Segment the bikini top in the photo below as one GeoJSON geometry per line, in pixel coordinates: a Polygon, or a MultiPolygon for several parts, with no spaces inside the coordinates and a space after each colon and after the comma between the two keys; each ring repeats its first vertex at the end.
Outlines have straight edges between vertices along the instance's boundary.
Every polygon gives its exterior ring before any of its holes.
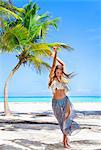
{"type": "Polygon", "coordinates": [[[55,93],[55,90],[58,89],[65,89],[66,94],[67,93],[69,89],[68,88],[66,84],[69,82],[64,83],[66,82],[60,82],[56,80],[55,79],[52,83],[51,87],[52,91],[52,93],[55,93]]]}

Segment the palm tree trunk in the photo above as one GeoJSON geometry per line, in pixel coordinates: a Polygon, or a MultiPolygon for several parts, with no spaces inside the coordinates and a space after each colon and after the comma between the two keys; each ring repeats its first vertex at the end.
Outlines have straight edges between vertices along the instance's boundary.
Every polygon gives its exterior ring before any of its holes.
{"type": "Polygon", "coordinates": [[[15,67],[10,73],[5,83],[4,90],[4,111],[6,116],[11,114],[8,104],[8,85],[10,80],[13,76],[16,71],[18,70],[22,63],[21,62],[20,60],[17,65],[15,67]]]}

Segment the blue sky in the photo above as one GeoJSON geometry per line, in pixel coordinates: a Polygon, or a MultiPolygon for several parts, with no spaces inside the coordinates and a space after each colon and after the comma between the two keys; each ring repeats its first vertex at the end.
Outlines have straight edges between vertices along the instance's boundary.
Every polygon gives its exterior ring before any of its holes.
{"type": "MultiPolygon", "coordinates": [[[[101,95],[101,42],[100,44],[101,38],[101,4],[100,0],[88,0],[90,1],[84,0],[80,1],[80,0],[43,0],[37,0],[33,2],[37,2],[41,9],[40,12],[47,12],[51,14],[52,18],[59,17],[60,19],[59,26],[57,31],[51,28],[47,36],[47,42],[63,42],[68,44],[76,50],[68,52],[64,49],[57,55],[65,62],[67,69],[65,69],[69,72],[74,72],[78,74],[71,80],[70,85],[71,89],[69,95],[101,95]]],[[[48,80],[49,71],[45,70],[40,74],[37,74],[33,68],[28,66],[22,66],[16,73],[12,79],[9,84],[9,95],[27,96],[38,95],[51,95],[51,91],[47,88],[48,80]]],[[[15,56],[17,54],[13,53],[14,54],[0,54],[0,95],[3,95],[3,89],[5,81],[9,73],[17,63],[18,61],[15,56]]],[[[29,0],[13,0],[15,6],[21,7],[26,4],[29,0]]],[[[52,63],[52,59],[48,59],[50,66],[52,63]]]]}

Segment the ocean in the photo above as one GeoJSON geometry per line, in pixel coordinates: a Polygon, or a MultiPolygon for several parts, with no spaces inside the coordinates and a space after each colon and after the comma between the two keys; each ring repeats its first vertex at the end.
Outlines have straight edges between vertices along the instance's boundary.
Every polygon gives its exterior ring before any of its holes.
{"type": "MultiPolygon", "coordinates": [[[[51,96],[10,96],[8,99],[9,102],[51,102],[52,98],[51,96]]],[[[69,96],[71,102],[101,102],[101,96],[69,96]]],[[[4,101],[4,97],[0,97],[0,102],[3,102],[4,101]]]]}

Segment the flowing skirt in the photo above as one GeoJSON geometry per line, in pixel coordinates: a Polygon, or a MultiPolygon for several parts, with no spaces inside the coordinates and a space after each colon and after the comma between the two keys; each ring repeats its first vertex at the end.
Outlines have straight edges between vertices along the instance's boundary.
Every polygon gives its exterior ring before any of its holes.
{"type": "Polygon", "coordinates": [[[67,95],[66,97],[65,97],[62,99],[57,100],[53,99],[52,100],[52,106],[54,114],[60,126],[61,131],[65,134],[68,135],[73,135],[79,131],[80,131],[80,127],[78,123],[77,123],[73,120],[76,116],[76,114],[73,108],[73,106],[68,97],[67,95]]]}

